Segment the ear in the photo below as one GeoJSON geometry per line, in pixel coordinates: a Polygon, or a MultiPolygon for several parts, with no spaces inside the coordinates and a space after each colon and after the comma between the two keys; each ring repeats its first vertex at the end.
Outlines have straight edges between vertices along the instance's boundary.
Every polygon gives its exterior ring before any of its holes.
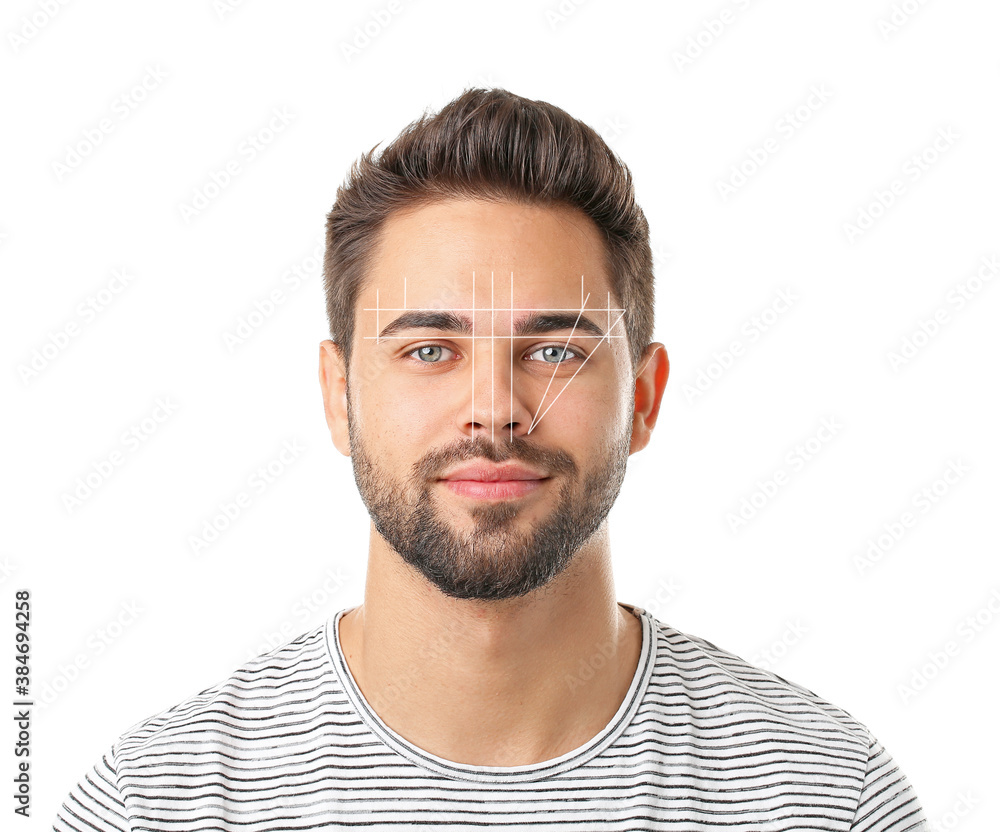
{"type": "Polygon", "coordinates": [[[325,340],[320,344],[319,367],[319,378],[323,396],[326,419],[334,445],[345,456],[351,456],[348,427],[346,383],[346,369],[342,353],[339,346],[331,340],[325,340]]]}
{"type": "Polygon", "coordinates": [[[639,363],[639,371],[635,380],[634,409],[630,450],[631,454],[643,449],[648,444],[653,429],[656,423],[663,394],[669,373],[669,361],[665,347],[662,343],[654,342],[647,346],[639,363]]]}

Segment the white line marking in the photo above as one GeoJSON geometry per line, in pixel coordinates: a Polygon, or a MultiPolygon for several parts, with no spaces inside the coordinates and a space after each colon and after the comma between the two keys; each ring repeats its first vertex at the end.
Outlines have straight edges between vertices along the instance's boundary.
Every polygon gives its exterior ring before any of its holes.
{"type": "MultiPolygon", "coordinates": [[[[548,411],[555,403],[568,386],[594,353],[600,345],[600,343],[598,343],[580,366],[569,379],[566,384],[549,406],[533,424],[529,431],[537,426],[537,425],[548,411]]],[[[624,315],[624,312],[615,320],[614,325],[618,323],[624,315]]]]}
{"type": "MultiPolygon", "coordinates": [[[[536,419],[538,412],[541,408],[550,387],[554,379],[559,366],[559,362],[557,362],[553,369],[553,371],[536,412],[528,431],[529,435],[536,423],[536,419]]],[[[590,295],[588,293],[582,304],[573,328],[564,345],[563,350],[567,348],[569,342],[572,338],[579,320],[583,313],[586,302],[590,295]]]]}

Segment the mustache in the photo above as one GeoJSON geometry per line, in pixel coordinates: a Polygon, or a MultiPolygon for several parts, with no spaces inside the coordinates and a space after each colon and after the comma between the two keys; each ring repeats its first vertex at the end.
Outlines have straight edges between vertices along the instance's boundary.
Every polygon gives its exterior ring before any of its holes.
{"type": "Polygon", "coordinates": [[[443,448],[429,452],[413,466],[413,477],[418,481],[438,479],[445,470],[457,463],[478,459],[499,463],[512,459],[548,471],[550,475],[577,474],[578,468],[572,457],[564,451],[539,447],[519,437],[497,441],[481,435],[471,439],[462,439],[443,448]]]}

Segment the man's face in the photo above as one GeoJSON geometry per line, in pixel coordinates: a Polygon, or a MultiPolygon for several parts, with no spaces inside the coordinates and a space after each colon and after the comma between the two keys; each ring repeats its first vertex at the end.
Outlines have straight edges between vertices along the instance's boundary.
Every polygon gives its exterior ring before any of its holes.
{"type": "Polygon", "coordinates": [[[365,286],[358,299],[352,358],[347,381],[347,408],[351,455],[358,487],[378,533],[406,561],[443,592],[456,598],[497,600],[521,596],[544,585],[565,569],[580,548],[604,522],[623,482],[632,431],[632,374],[623,320],[606,275],[601,237],[588,217],[571,209],[453,200],[395,214],[388,221],[365,286]]]}

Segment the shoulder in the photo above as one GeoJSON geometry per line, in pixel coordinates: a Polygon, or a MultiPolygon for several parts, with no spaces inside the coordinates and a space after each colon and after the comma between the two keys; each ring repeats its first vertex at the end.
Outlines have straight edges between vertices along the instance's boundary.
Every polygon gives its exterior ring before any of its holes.
{"type": "Polygon", "coordinates": [[[718,772],[739,789],[780,794],[794,805],[812,805],[818,796],[842,808],[843,820],[828,827],[861,832],[900,832],[925,828],[926,818],[909,782],[890,755],[865,726],[847,712],[807,688],[761,668],[703,638],[678,631],[646,613],[652,625],[655,662],[634,729],[639,738],[653,744],[673,775],[686,766],[693,781],[704,782],[713,793],[719,788],[718,772]]]}
{"type": "Polygon", "coordinates": [[[192,788],[191,783],[210,774],[223,780],[232,774],[229,764],[246,756],[247,745],[268,746],[295,726],[317,718],[315,713],[339,693],[327,654],[327,623],[240,665],[226,679],[134,725],[119,736],[110,749],[72,790],[57,817],[54,829],[94,832],[124,832],[132,827],[132,819],[150,811],[149,790],[192,788]]]}
{"type": "Polygon", "coordinates": [[[276,648],[243,663],[226,678],[169,708],[137,723],[121,734],[113,748],[114,762],[126,768],[140,757],[152,754],[157,748],[190,746],[195,742],[202,745],[213,743],[213,738],[241,732],[243,726],[262,723],[308,707],[310,692],[325,684],[330,685],[329,661],[326,641],[328,624],[325,623],[276,648]]]}
{"type": "Polygon", "coordinates": [[[848,713],[805,687],[759,667],[703,638],[682,632],[650,616],[656,645],[656,661],[646,698],[660,707],[677,707],[683,702],[694,720],[706,726],[727,726],[732,733],[752,733],[759,738],[787,745],[822,745],[851,759],[863,771],[873,739],[867,728],[848,713]]]}

